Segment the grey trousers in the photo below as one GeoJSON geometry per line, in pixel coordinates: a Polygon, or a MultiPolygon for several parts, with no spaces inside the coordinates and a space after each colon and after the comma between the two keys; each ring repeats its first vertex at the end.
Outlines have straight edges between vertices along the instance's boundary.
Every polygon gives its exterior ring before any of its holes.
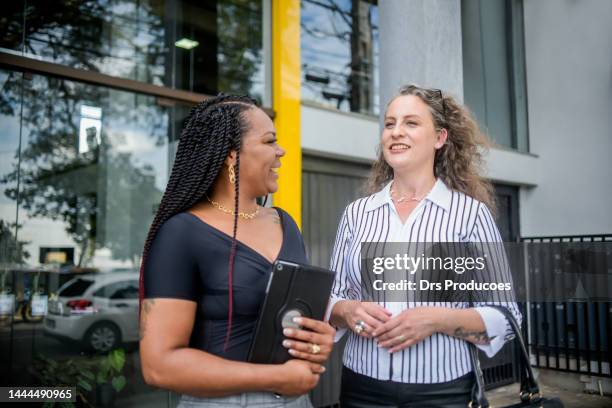
{"type": "Polygon", "coordinates": [[[266,407],[275,408],[313,408],[308,395],[304,395],[296,397],[291,397],[277,396],[272,393],[260,392],[251,392],[232,396],[209,398],[200,398],[187,395],[182,395],[177,408],[195,408],[214,407],[218,408],[225,407],[257,407],[262,408],[266,407]]]}

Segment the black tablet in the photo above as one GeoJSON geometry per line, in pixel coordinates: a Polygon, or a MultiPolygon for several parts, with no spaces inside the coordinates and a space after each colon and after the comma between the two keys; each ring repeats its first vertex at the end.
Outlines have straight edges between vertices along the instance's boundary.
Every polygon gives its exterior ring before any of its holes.
{"type": "Polygon", "coordinates": [[[283,363],[292,358],[287,349],[281,345],[284,339],[283,329],[288,327],[295,328],[299,326],[293,322],[293,318],[301,316],[323,321],[330,296],[335,273],[329,270],[312,266],[278,260],[274,263],[266,291],[266,297],[260,312],[255,334],[251,344],[248,361],[254,363],[278,364],[283,363]]]}

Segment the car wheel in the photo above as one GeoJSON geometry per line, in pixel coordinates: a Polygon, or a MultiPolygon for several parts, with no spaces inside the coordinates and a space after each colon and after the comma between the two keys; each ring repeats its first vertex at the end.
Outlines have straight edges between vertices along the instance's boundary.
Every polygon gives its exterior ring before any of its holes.
{"type": "Polygon", "coordinates": [[[120,344],[120,332],[115,324],[108,322],[99,322],[92,326],[87,332],[84,339],[84,343],[86,347],[95,352],[101,353],[105,353],[113,349],[120,344]]]}

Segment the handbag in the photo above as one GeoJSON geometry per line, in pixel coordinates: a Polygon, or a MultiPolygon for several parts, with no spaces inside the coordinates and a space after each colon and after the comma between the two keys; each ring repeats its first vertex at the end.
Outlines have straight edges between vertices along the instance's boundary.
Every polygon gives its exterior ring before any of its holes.
{"type": "MultiPolygon", "coordinates": [[[[502,407],[506,408],[535,407],[550,408],[564,408],[562,401],[558,398],[545,398],[542,394],[536,380],[531,366],[528,352],[521,334],[520,327],[512,314],[506,307],[487,305],[500,311],[506,318],[510,324],[515,334],[515,339],[519,344],[519,351],[520,357],[519,361],[520,383],[519,403],[502,407]]],[[[471,408],[488,408],[490,407],[484,391],[484,379],[477,353],[477,348],[472,344],[470,350],[472,362],[474,369],[476,380],[472,389],[471,400],[467,406],[471,408]]]]}

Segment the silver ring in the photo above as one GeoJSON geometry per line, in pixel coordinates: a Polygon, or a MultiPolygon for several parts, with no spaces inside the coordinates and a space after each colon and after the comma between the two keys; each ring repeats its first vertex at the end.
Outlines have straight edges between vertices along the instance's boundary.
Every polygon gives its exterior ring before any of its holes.
{"type": "Polygon", "coordinates": [[[362,321],[362,320],[358,320],[354,327],[354,331],[358,334],[365,330],[366,327],[365,322],[362,321]]]}

